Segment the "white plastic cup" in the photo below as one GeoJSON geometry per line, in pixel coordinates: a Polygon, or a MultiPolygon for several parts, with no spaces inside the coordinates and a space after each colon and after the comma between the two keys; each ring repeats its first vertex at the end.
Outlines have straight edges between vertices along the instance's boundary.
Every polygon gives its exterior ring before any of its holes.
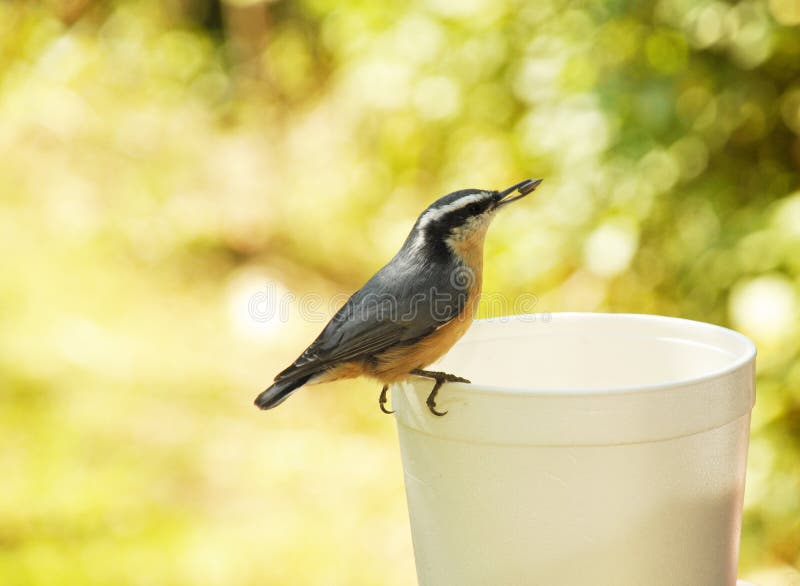
{"type": "Polygon", "coordinates": [[[434,382],[417,377],[393,389],[419,584],[429,586],[735,586],[750,416],[754,400],[754,344],[743,335],[724,328],[688,320],[648,315],[562,313],[476,321],[468,333],[434,369],[469,378],[473,384],[450,383],[442,387],[437,398],[437,408],[449,411],[445,417],[432,416],[424,403],[434,382]]]}

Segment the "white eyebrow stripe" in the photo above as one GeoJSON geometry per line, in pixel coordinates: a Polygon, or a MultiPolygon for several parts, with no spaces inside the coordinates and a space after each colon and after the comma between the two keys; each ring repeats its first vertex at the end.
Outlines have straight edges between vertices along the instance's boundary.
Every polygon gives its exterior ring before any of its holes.
{"type": "Polygon", "coordinates": [[[453,211],[464,207],[473,203],[487,198],[490,193],[484,191],[460,198],[442,207],[426,211],[420,219],[419,227],[423,228],[429,223],[437,220],[449,213],[453,211]]]}

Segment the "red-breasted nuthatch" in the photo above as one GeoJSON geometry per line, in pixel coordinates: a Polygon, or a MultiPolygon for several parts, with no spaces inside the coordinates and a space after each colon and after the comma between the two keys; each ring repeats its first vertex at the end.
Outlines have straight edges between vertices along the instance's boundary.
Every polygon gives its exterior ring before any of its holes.
{"type": "Polygon", "coordinates": [[[370,377],[384,383],[378,403],[384,412],[391,413],[385,406],[388,385],[415,375],[433,379],[435,383],[427,399],[427,406],[433,414],[440,416],[446,413],[436,409],[435,396],[444,382],[470,382],[465,379],[442,372],[428,371],[422,369],[444,355],[469,327],[476,311],[481,291],[484,237],[496,210],[534,191],[542,181],[529,179],[501,191],[467,189],[450,193],[430,205],[419,217],[399,252],[344,304],[314,341],[295,362],[276,376],[273,384],[256,398],[255,403],[260,409],[270,409],[280,404],[292,393],[304,385],[360,376],[370,377]]]}

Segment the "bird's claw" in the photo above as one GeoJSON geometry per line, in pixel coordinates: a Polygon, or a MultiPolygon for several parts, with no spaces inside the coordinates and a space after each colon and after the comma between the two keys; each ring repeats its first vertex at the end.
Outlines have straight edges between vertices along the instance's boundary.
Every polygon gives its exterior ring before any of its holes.
{"type": "Polygon", "coordinates": [[[389,387],[388,385],[384,385],[381,391],[379,398],[379,406],[382,412],[386,414],[393,414],[394,411],[386,408],[385,406],[388,400],[387,396],[387,392],[389,387]]]}
{"type": "Polygon", "coordinates": [[[449,411],[437,411],[436,406],[435,400],[431,400],[430,395],[426,403],[426,404],[430,412],[436,416],[440,417],[446,415],[449,411]]]}
{"type": "Polygon", "coordinates": [[[438,376],[440,377],[435,378],[435,383],[433,388],[429,394],[426,400],[426,404],[431,413],[435,415],[440,417],[445,415],[448,411],[438,411],[436,408],[436,404],[435,399],[438,392],[440,388],[446,380],[443,376],[438,376]]]}

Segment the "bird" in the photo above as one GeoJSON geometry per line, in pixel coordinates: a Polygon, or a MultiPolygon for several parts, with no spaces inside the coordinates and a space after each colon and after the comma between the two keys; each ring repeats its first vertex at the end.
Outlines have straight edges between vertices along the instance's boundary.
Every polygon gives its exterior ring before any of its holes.
{"type": "Polygon", "coordinates": [[[255,405],[263,410],[275,408],[303,386],[336,380],[365,376],[383,384],[379,397],[379,407],[385,413],[393,413],[386,408],[388,385],[416,376],[432,379],[434,383],[425,403],[434,416],[443,416],[448,412],[437,409],[436,401],[437,393],[445,382],[471,382],[454,374],[424,369],[445,354],[468,329],[476,313],[482,286],[483,252],[486,232],[497,211],[533,192],[543,180],[527,179],[503,190],[461,189],[439,198],[422,212],[397,254],[344,303],[317,337],[297,359],[274,378],[274,382],[255,399],[255,405]]]}

